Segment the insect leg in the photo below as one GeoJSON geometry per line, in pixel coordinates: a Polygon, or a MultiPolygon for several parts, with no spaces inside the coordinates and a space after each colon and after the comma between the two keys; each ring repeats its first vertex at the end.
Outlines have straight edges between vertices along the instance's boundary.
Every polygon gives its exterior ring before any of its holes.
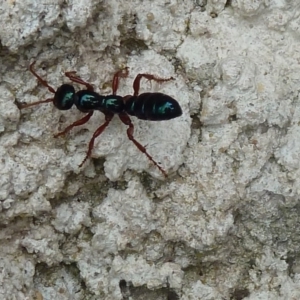
{"type": "Polygon", "coordinates": [[[84,124],[90,119],[93,114],[93,111],[90,112],[82,118],[76,121],[67,127],[62,131],[54,135],[55,139],[56,138],[65,134],[70,131],[73,127],[79,126],[84,124]]]}
{"type": "Polygon", "coordinates": [[[79,167],[83,167],[82,166],[91,155],[93,147],[94,147],[94,142],[97,137],[102,134],[102,133],[108,125],[112,119],[114,115],[115,114],[110,113],[106,113],[105,116],[105,121],[94,133],[89,143],[88,150],[84,159],[80,165],[79,166],[79,167]]]}
{"type": "Polygon", "coordinates": [[[29,68],[30,72],[34,75],[43,86],[47,87],[49,91],[55,94],[55,91],[53,87],[52,87],[43,79],[34,71],[33,67],[35,63],[35,61],[32,63],[31,63],[29,68]]]}
{"type": "Polygon", "coordinates": [[[129,68],[127,67],[115,73],[113,78],[112,85],[113,95],[116,95],[119,84],[119,78],[126,78],[129,74],[129,68]]]}
{"type": "Polygon", "coordinates": [[[76,75],[76,71],[72,71],[68,72],[65,72],[65,76],[66,76],[72,81],[82,85],[86,86],[87,90],[92,91],[94,91],[94,89],[92,85],[87,82],[86,82],[80,78],[80,77],[76,75]]]}
{"type": "Polygon", "coordinates": [[[162,172],[165,177],[167,177],[167,174],[148,153],[145,147],[143,146],[133,137],[134,127],[131,121],[131,120],[127,114],[119,114],[119,117],[122,122],[126,125],[129,126],[127,130],[127,135],[129,139],[130,140],[131,140],[140,151],[145,154],[152,163],[162,172]]]}
{"type": "Polygon", "coordinates": [[[174,79],[173,77],[167,78],[161,78],[154,75],[148,74],[138,74],[135,79],[133,85],[134,92],[134,96],[138,96],[140,87],[140,81],[143,77],[149,80],[153,80],[160,83],[162,82],[166,82],[174,79]]]}
{"type": "MultiPolygon", "coordinates": [[[[29,68],[30,72],[34,75],[43,86],[47,87],[50,92],[55,94],[55,91],[53,87],[52,87],[34,71],[33,67],[35,63],[35,60],[34,62],[30,64],[29,68]]],[[[16,101],[16,105],[17,105],[19,109],[22,109],[37,105],[39,104],[53,102],[54,99],[52,98],[48,98],[48,99],[35,102],[27,104],[24,104],[16,101]]]]}
{"type": "Polygon", "coordinates": [[[31,103],[27,104],[24,104],[16,101],[16,104],[19,109],[23,109],[26,108],[40,104],[45,103],[53,102],[53,98],[49,98],[45,100],[44,100],[31,103]]]}

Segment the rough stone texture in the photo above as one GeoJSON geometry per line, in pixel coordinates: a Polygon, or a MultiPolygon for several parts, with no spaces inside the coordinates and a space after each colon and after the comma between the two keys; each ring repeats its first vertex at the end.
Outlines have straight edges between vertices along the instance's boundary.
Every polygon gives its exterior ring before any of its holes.
{"type": "Polygon", "coordinates": [[[98,299],[111,300],[126,299],[215,300],[300,299],[300,207],[298,203],[300,191],[300,96],[300,11],[298,1],[255,1],[243,0],[221,1],[210,0],[118,1],[7,0],[0,7],[0,96],[0,299],[98,299]],[[29,62],[36,60],[35,70],[55,89],[68,80],[63,72],[73,70],[103,94],[111,94],[111,79],[117,70],[126,66],[131,70],[128,78],[121,80],[118,95],[132,94],[132,83],[137,73],[148,73],[176,79],[162,84],[142,80],[141,91],[160,91],[177,99],[184,111],[181,117],[166,122],[151,122],[132,118],[135,128],[134,135],[169,175],[168,179],[127,139],[126,126],[116,117],[96,141],[92,157],[82,168],[78,167],[84,157],[90,137],[104,121],[104,115],[97,111],[89,122],[72,130],[66,137],[56,139],[52,136],[83,116],[79,110],[59,111],[50,103],[19,111],[14,101],[30,103],[53,96],[28,70],[29,62]]]}

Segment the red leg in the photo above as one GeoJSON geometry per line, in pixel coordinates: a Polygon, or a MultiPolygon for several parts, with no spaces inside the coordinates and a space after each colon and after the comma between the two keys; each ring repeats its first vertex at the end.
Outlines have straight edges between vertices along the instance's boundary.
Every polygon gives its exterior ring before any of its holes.
{"type": "Polygon", "coordinates": [[[93,110],[92,112],[90,112],[82,118],[76,121],[64,129],[63,131],[56,134],[53,136],[56,138],[65,134],[70,131],[73,127],[79,126],[84,124],[90,119],[93,114],[93,110]]]}
{"type": "Polygon", "coordinates": [[[116,72],[113,78],[112,86],[113,94],[114,95],[116,95],[119,84],[119,80],[120,76],[122,78],[126,78],[129,74],[128,67],[127,67],[123,69],[118,71],[119,72],[116,72]]]}
{"type": "Polygon", "coordinates": [[[86,155],[84,159],[80,165],[78,166],[81,167],[91,155],[93,147],[94,147],[94,142],[97,137],[102,133],[109,124],[112,119],[114,115],[115,114],[108,113],[106,114],[105,115],[105,123],[100,126],[94,133],[89,143],[88,150],[86,155]]]}
{"type": "Polygon", "coordinates": [[[135,79],[133,85],[134,92],[134,96],[138,96],[140,87],[140,81],[142,77],[143,77],[149,80],[153,80],[160,83],[163,82],[170,81],[175,79],[172,77],[164,79],[150,74],[138,74],[135,79]]]}
{"type": "Polygon", "coordinates": [[[26,108],[40,104],[45,103],[53,102],[53,98],[49,98],[49,99],[44,100],[31,103],[27,104],[25,104],[17,102],[16,103],[19,109],[23,109],[26,108]]]}
{"type": "Polygon", "coordinates": [[[76,75],[76,71],[72,71],[68,72],[65,72],[65,76],[67,76],[70,80],[79,84],[85,85],[87,89],[87,90],[92,91],[94,91],[94,89],[92,85],[88,83],[83,80],[78,76],[76,75]]]}
{"type": "MultiPolygon", "coordinates": [[[[34,71],[33,67],[35,63],[35,60],[34,62],[30,64],[29,68],[30,72],[34,75],[43,86],[47,87],[50,92],[55,94],[55,90],[43,79],[34,71]]],[[[53,102],[54,99],[52,98],[48,98],[48,99],[35,102],[27,104],[25,104],[17,102],[16,103],[19,109],[22,109],[37,105],[39,104],[53,102]]]]}
{"type": "Polygon", "coordinates": [[[140,143],[136,141],[134,137],[133,138],[134,127],[131,121],[131,120],[127,114],[119,114],[119,117],[122,122],[126,125],[129,126],[127,130],[127,135],[129,139],[130,140],[134,143],[139,150],[147,156],[150,161],[162,172],[165,177],[167,177],[167,175],[165,171],[159,166],[147,152],[145,147],[140,144],[140,143]]]}
{"type": "Polygon", "coordinates": [[[48,88],[49,91],[55,94],[55,92],[54,88],[53,88],[49,85],[48,85],[47,81],[46,81],[39,76],[33,69],[33,67],[35,63],[35,61],[31,64],[30,65],[29,69],[31,73],[35,76],[42,85],[48,88]]]}

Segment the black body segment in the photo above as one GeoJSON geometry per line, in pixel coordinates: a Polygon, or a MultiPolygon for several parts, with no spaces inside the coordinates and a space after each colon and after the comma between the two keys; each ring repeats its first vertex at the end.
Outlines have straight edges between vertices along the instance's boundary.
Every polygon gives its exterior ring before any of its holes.
{"type": "Polygon", "coordinates": [[[79,167],[83,165],[87,159],[91,156],[95,140],[105,129],[113,118],[116,113],[122,122],[127,126],[127,133],[128,139],[132,141],[139,151],[146,155],[149,160],[160,170],[165,177],[167,177],[167,173],[152,157],[147,151],[148,150],[134,138],[134,126],[129,116],[130,115],[143,120],[156,121],[169,120],[178,117],[182,115],[182,110],[178,102],[170,96],[160,93],[143,93],[139,95],[140,82],[142,78],[155,81],[159,83],[166,82],[174,79],[173,77],[167,78],[162,78],[146,73],[137,75],[133,83],[133,95],[128,95],[124,97],[117,95],[116,96],[119,84],[119,79],[127,77],[129,73],[128,68],[115,72],[112,83],[112,95],[103,96],[95,92],[93,86],[79,77],[74,71],[64,73],[71,81],[85,86],[85,89],[76,92],[73,86],[69,84],[63,84],[56,90],[52,87],[34,71],[33,67],[35,63],[34,61],[29,68],[30,72],[36,77],[40,84],[47,88],[54,96],[51,98],[27,104],[21,103],[17,104],[20,109],[31,107],[39,104],[52,102],[55,107],[60,110],[68,110],[74,105],[82,112],[86,113],[82,118],[77,120],[68,126],[62,131],[53,136],[58,137],[64,135],[73,128],[85,124],[90,119],[95,111],[101,111],[105,116],[105,120],[103,124],[97,128],[89,142],[88,150],[84,159],[79,167]]]}
{"type": "Polygon", "coordinates": [[[169,120],[178,117],[182,115],[182,110],[180,106],[176,100],[169,96],[165,94],[159,93],[143,93],[137,96],[128,97],[125,103],[125,111],[130,115],[135,116],[140,119],[144,120],[155,121],[169,120]]]}
{"type": "Polygon", "coordinates": [[[69,84],[64,84],[60,86],[55,93],[53,101],[54,106],[60,110],[68,110],[73,106],[75,98],[76,98],[75,94],[75,90],[73,86],[69,84]]]}
{"type": "Polygon", "coordinates": [[[93,91],[85,90],[81,90],[76,93],[75,102],[76,103],[74,103],[79,110],[83,111],[98,110],[101,105],[101,104],[105,97],[100,95],[97,93],[93,91]]]}
{"type": "Polygon", "coordinates": [[[124,102],[122,96],[114,95],[107,95],[109,96],[105,96],[104,101],[103,101],[101,106],[107,110],[115,114],[118,114],[123,112],[125,108],[124,102]]]}

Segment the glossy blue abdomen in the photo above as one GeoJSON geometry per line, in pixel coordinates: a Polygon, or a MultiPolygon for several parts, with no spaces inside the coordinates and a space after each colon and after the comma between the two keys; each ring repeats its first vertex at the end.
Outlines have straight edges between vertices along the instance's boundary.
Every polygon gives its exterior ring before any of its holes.
{"type": "Polygon", "coordinates": [[[130,115],[135,116],[140,119],[146,120],[159,121],[172,119],[178,117],[182,114],[182,110],[179,104],[176,100],[169,96],[165,94],[159,93],[143,93],[138,96],[134,96],[128,99],[125,104],[125,111],[130,115]]]}

